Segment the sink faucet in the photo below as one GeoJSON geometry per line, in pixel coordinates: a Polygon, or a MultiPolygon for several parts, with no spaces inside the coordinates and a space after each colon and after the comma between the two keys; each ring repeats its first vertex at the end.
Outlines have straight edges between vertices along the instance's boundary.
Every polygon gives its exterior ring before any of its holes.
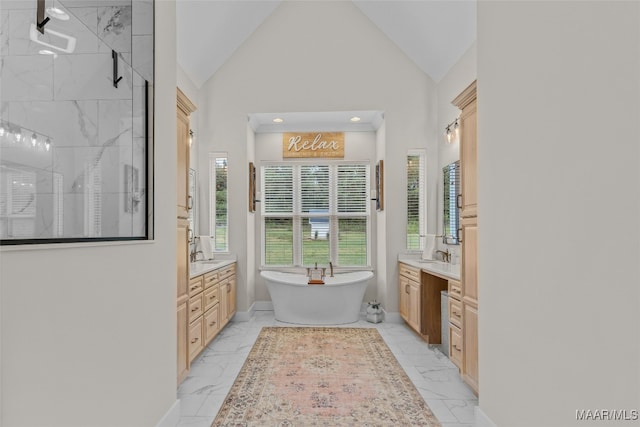
{"type": "Polygon", "coordinates": [[[449,263],[451,258],[451,254],[448,249],[445,251],[437,250],[435,254],[440,253],[442,254],[443,261],[449,263]]]}
{"type": "Polygon", "coordinates": [[[199,254],[203,254],[203,252],[201,251],[196,251],[195,248],[190,252],[190,262],[194,262],[197,261],[197,255],[199,254]]]}
{"type": "Polygon", "coordinates": [[[329,261],[330,275],[330,277],[334,277],[334,273],[332,261],[329,261]]]}

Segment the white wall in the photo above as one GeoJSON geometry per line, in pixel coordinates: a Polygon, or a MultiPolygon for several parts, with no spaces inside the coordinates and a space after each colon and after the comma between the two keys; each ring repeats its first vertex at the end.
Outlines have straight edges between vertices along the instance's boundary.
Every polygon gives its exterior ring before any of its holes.
{"type": "MultiPolygon", "coordinates": [[[[385,295],[377,295],[388,310],[397,311],[397,254],[405,249],[406,221],[405,166],[407,149],[412,148],[426,148],[436,154],[435,118],[435,84],[385,36],[351,2],[283,2],[274,12],[203,87],[201,112],[207,119],[201,128],[203,151],[225,151],[229,152],[230,194],[238,196],[230,198],[230,220],[231,252],[237,253],[240,272],[246,269],[247,213],[247,170],[246,136],[247,114],[261,112],[384,110],[386,123],[386,150],[384,154],[386,174],[386,280],[388,284],[385,295]]],[[[239,310],[246,310],[252,302],[245,297],[246,277],[238,276],[239,310]]]]}
{"type": "MultiPolygon", "coordinates": [[[[435,233],[441,236],[443,229],[443,181],[442,168],[460,158],[460,145],[458,140],[448,143],[445,134],[445,128],[459,116],[460,110],[452,104],[453,100],[477,78],[477,44],[475,41],[440,81],[437,87],[438,94],[437,98],[438,104],[437,126],[438,150],[437,177],[437,211],[429,212],[437,218],[435,233]]],[[[436,239],[437,247],[443,250],[446,248],[450,251],[460,254],[460,245],[445,245],[441,239],[436,239]]]]}
{"type": "Polygon", "coordinates": [[[196,107],[196,111],[190,114],[190,127],[194,132],[194,136],[190,154],[190,168],[198,170],[198,158],[199,154],[198,145],[200,135],[199,134],[200,108],[199,110],[200,100],[200,90],[180,66],[176,64],[177,68],[177,87],[181,89],[182,91],[196,107]]]}
{"type": "MultiPolygon", "coordinates": [[[[376,132],[344,132],[344,161],[369,161],[370,167],[370,188],[375,189],[376,132]]],[[[258,170],[258,191],[262,191],[260,184],[260,167],[264,161],[282,161],[282,133],[262,133],[255,135],[255,150],[256,166],[258,170]]],[[[259,275],[258,270],[262,264],[261,251],[263,246],[262,233],[262,217],[258,211],[255,215],[255,232],[254,236],[255,248],[256,300],[261,301],[270,301],[270,297],[263,279],[259,275]]],[[[377,271],[377,250],[378,240],[374,234],[369,237],[371,263],[373,268],[377,271]]],[[[377,279],[372,279],[368,284],[364,300],[371,300],[377,297],[377,279]]],[[[374,202],[370,202],[371,218],[370,226],[372,231],[377,230],[377,215],[374,202]]],[[[289,159],[289,163],[295,163],[294,159],[289,159]]],[[[260,209],[260,204],[256,207],[260,209]]],[[[306,161],[310,159],[301,159],[306,161]]]]}
{"type": "MultiPolygon", "coordinates": [[[[636,2],[478,2],[479,232],[479,316],[480,408],[498,426],[566,426],[586,424],[576,420],[576,409],[638,409],[640,400],[639,298],[640,184],[640,107],[640,4],[636,2]]],[[[627,425],[635,423],[596,421],[594,425],[627,425]]]]}
{"type": "Polygon", "coordinates": [[[2,249],[0,260],[0,286],[2,321],[1,387],[2,405],[1,423],[5,426],[154,426],[176,400],[175,235],[175,136],[176,132],[175,7],[174,2],[156,2],[156,31],[155,120],[155,166],[163,172],[155,176],[156,193],[155,242],[131,244],[69,245],[65,244],[2,249]]]}
{"type": "MultiPolygon", "coordinates": [[[[377,289],[376,300],[381,301],[386,298],[386,291],[388,287],[387,263],[386,242],[387,221],[386,214],[389,209],[386,207],[386,194],[390,189],[389,184],[392,180],[388,178],[389,176],[389,171],[384,172],[388,168],[384,165],[383,169],[383,193],[384,199],[383,210],[376,213],[376,235],[377,239],[376,252],[376,270],[377,289]]],[[[381,160],[385,160],[384,155],[386,148],[386,123],[383,121],[376,133],[376,164],[381,160]]],[[[388,303],[386,306],[386,313],[397,312],[397,306],[393,309],[388,303]]]]}

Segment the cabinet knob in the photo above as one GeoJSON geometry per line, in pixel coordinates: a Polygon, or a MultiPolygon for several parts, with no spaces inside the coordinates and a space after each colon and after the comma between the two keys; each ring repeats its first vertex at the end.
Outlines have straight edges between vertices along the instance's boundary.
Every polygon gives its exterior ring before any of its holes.
{"type": "Polygon", "coordinates": [[[200,339],[198,338],[193,338],[195,339],[191,340],[191,344],[197,343],[196,342],[200,339]]]}

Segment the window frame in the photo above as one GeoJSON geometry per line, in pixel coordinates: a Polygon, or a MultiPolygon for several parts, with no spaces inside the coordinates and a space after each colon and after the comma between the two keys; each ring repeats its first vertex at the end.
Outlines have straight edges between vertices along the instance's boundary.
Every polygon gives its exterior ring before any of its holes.
{"type": "Polygon", "coordinates": [[[214,242],[212,252],[220,254],[229,253],[229,230],[230,226],[229,205],[229,160],[228,153],[224,152],[210,152],[209,157],[209,235],[214,238],[214,242]],[[217,213],[216,202],[216,168],[216,163],[218,158],[223,158],[226,160],[227,170],[227,193],[226,216],[227,220],[226,225],[226,237],[225,235],[226,248],[223,250],[217,250],[217,238],[216,217],[217,213]]]}
{"type": "Polygon", "coordinates": [[[311,159],[313,160],[283,161],[264,161],[260,163],[259,185],[260,183],[261,200],[259,212],[260,218],[259,226],[261,242],[260,246],[261,262],[261,269],[299,269],[311,266],[302,263],[303,250],[304,220],[313,217],[329,217],[329,258],[334,263],[334,267],[345,268],[352,270],[372,270],[372,256],[371,252],[372,242],[371,235],[372,219],[370,194],[371,190],[371,162],[364,160],[339,160],[311,159]],[[338,186],[338,165],[352,165],[365,166],[366,184],[366,210],[362,213],[339,213],[337,208],[338,200],[337,192],[338,186]],[[301,203],[302,205],[300,170],[305,166],[317,166],[329,165],[329,213],[321,213],[302,212],[301,203]],[[364,218],[366,222],[366,265],[349,265],[339,264],[339,239],[332,237],[337,235],[339,219],[364,218]],[[292,212],[282,213],[266,213],[265,192],[265,168],[270,166],[286,166],[292,168],[292,212]],[[293,239],[292,243],[293,259],[293,264],[266,264],[266,227],[265,222],[266,218],[284,218],[292,220],[292,229],[293,239]]]}
{"type": "Polygon", "coordinates": [[[411,149],[407,151],[405,166],[405,175],[406,183],[405,188],[407,199],[406,203],[407,213],[405,218],[406,222],[406,230],[405,234],[406,244],[406,248],[408,252],[418,252],[424,250],[425,239],[427,232],[427,159],[426,149],[411,149]],[[409,196],[408,192],[409,184],[409,168],[408,170],[409,157],[419,157],[418,174],[418,222],[417,247],[410,245],[409,220],[409,196]]]}

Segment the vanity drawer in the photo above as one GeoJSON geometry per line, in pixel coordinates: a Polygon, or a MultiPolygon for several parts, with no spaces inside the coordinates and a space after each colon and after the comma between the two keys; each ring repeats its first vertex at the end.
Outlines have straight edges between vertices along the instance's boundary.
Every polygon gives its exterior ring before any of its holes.
{"type": "Polygon", "coordinates": [[[189,322],[192,323],[193,321],[204,313],[203,293],[201,293],[196,296],[190,298],[189,303],[189,322]]]}
{"type": "Polygon", "coordinates": [[[420,270],[414,268],[400,262],[399,267],[399,274],[404,276],[415,280],[419,282],[420,280],[420,270]]]}
{"type": "Polygon", "coordinates": [[[203,285],[204,281],[202,275],[189,279],[189,295],[191,296],[195,295],[203,290],[203,285]]]}
{"type": "Polygon", "coordinates": [[[219,279],[218,273],[217,270],[215,271],[209,272],[204,274],[204,289],[207,289],[214,285],[218,283],[219,279]]]}
{"type": "Polygon", "coordinates": [[[220,329],[219,309],[219,305],[215,305],[214,307],[206,312],[204,316],[204,327],[205,343],[207,343],[216,336],[220,329]]]}
{"type": "Polygon", "coordinates": [[[453,298],[459,301],[461,300],[462,296],[461,283],[458,281],[453,280],[449,280],[448,283],[448,293],[450,298],[453,298]]]}
{"type": "Polygon", "coordinates": [[[204,291],[204,311],[206,312],[216,304],[219,302],[219,284],[209,288],[204,291]]]}
{"type": "Polygon", "coordinates": [[[449,321],[460,329],[462,326],[462,305],[460,301],[450,297],[448,299],[449,321]]]}
{"type": "Polygon", "coordinates": [[[450,324],[449,331],[449,356],[451,361],[460,369],[462,365],[463,349],[463,345],[462,334],[460,328],[450,324]]]}
{"type": "Polygon", "coordinates": [[[225,267],[223,267],[217,270],[220,281],[221,280],[234,274],[235,274],[236,268],[235,262],[225,267]]]}
{"type": "Polygon", "coordinates": [[[203,338],[203,318],[201,317],[196,321],[190,325],[189,330],[189,357],[192,361],[204,347],[203,338]]]}

